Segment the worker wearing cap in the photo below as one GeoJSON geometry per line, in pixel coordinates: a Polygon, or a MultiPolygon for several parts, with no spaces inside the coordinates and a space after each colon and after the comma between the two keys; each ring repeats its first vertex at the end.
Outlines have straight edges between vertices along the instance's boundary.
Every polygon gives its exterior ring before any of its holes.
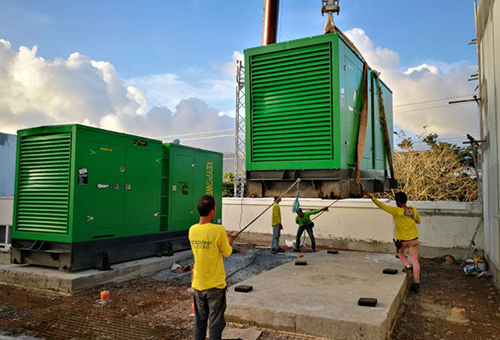
{"type": "Polygon", "coordinates": [[[320,213],[322,211],[328,210],[328,206],[323,208],[307,212],[303,212],[301,208],[298,210],[295,222],[299,225],[297,232],[296,239],[296,248],[294,249],[295,253],[300,251],[300,239],[304,231],[308,231],[307,232],[311,240],[311,244],[313,252],[316,252],[315,242],[315,238],[313,232],[314,223],[311,220],[310,216],[320,213]]]}
{"type": "Polygon", "coordinates": [[[223,257],[228,257],[232,252],[232,244],[234,240],[231,233],[226,233],[224,226],[211,223],[216,213],[216,205],[213,196],[203,196],[198,200],[197,208],[200,215],[199,223],[192,226],[189,230],[189,238],[194,258],[194,262],[192,287],[194,291],[194,305],[195,317],[194,340],[206,340],[208,320],[210,325],[209,340],[220,340],[226,324],[224,317],[226,306],[226,277],[223,264],[223,257]]]}
{"type": "Polygon", "coordinates": [[[399,192],[395,194],[395,199],[397,207],[391,207],[377,200],[371,193],[364,191],[364,195],[372,199],[373,203],[383,210],[387,212],[393,216],[396,230],[395,234],[396,238],[395,242],[399,258],[405,267],[404,271],[413,271],[413,282],[410,288],[417,293],[420,289],[420,269],[418,257],[419,249],[419,244],[418,240],[419,234],[416,225],[422,223],[417,209],[413,207],[407,206],[407,195],[403,192],[399,192]],[[410,256],[413,265],[410,265],[404,252],[408,247],[410,256]]]}

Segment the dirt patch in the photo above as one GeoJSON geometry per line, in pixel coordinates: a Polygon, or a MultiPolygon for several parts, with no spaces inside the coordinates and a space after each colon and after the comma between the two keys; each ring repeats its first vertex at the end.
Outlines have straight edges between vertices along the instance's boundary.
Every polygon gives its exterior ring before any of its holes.
{"type": "Polygon", "coordinates": [[[393,330],[391,339],[419,340],[424,339],[448,339],[459,340],[482,339],[500,339],[500,296],[491,279],[480,279],[464,276],[462,266],[447,264],[437,260],[422,259],[421,283],[422,291],[417,294],[409,292],[403,306],[402,310],[393,330]],[[470,323],[459,323],[448,320],[453,307],[465,308],[470,323]]]}
{"type": "MultiPolygon", "coordinates": [[[[76,339],[111,339],[146,340],[165,339],[171,340],[192,339],[193,319],[191,312],[192,295],[189,291],[190,273],[162,271],[150,277],[104,287],[111,292],[111,303],[104,305],[99,304],[99,289],[77,295],[67,296],[28,290],[0,284],[0,330],[45,339],[57,340],[76,339]]],[[[437,261],[422,260],[422,290],[419,294],[409,293],[392,334],[391,339],[419,340],[424,339],[448,339],[459,340],[500,339],[500,295],[490,279],[478,279],[464,276],[461,266],[443,264],[437,261]],[[464,307],[471,322],[465,324],[459,324],[447,320],[452,307],[464,307]]],[[[244,245],[239,248],[245,253],[233,254],[225,263],[227,275],[235,274],[227,279],[231,285],[297,258],[297,253],[272,254],[266,249],[244,245]]],[[[268,330],[264,330],[259,340],[318,340],[318,338],[268,330]]],[[[233,327],[244,327],[240,325],[229,325],[233,327]]]]}
{"type": "MultiPolygon", "coordinates": [[[[119,284],[110,284],[102,288],[110,291],[111,304],[103,305],[99,302],[100,290],[94,290],[81,294],[70,296],[57,295],[15,287],[0,285],[0,330],[18,334],[23,334],[39,338],[55,340],[78,339],[145,339],[149,340],[158,339],[179,340],[192,338],[193,330],[193,318],[191,314],[192,295],[190,291],[190,272],[171,273],[168,269],[150,277],[119,284]]],[[[298,254],[290,253],[271,254],[267,249],[256,249],[251,245],[241,245],[239,253],[234,254],[224,261],[229,283],[231,285],[295,259],[298,254]]],[[[259,339],[293,340],[315,339],[270,331],[264,331],[259,339]]],[[[183,261],[182,265],[190,263],[183,261]]]]}

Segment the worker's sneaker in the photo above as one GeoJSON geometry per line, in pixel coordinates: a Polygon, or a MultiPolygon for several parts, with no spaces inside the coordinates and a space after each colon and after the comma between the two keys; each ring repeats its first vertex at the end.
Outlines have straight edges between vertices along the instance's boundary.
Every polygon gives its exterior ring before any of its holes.
{"type": "Polygon", "coordinates": [[[279,253],[283,253],[286,251],[284,249],[280,247],[281,248],[276,249],[276,252],[279,253]]]}
{"type": "Polygon", "coordinates": [[[410,264],[410,266],[406,266],[402,271],[406,273],[411,273],[413,272],[413,268],[410,264]]]}
{"type": "Polygon", "coordinates": [[[271,251],[271,254],[276,254],[276,250],[275,249],[271,249],[270,253],[271,251]]]}
{"type": "Polygon", "coordinates": [[[296,248],[292,250],[294,251],[292,252],[300,252],[300,249],[296,248]]]}
{"type": "Polygon", "coordinates": [[[417,293],[419,292],[421,288],[420,289],[420,284],[418,283],[412,283],[410,288],[413,292],[417,293]]]}

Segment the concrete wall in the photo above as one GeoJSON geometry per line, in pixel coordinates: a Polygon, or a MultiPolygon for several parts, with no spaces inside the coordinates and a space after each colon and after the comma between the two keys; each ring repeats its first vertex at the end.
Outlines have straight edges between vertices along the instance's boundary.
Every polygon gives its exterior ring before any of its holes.
{"type": "Polygon", "coordinates": [[[480,69],[480,83],[481,115],[483,135],[481,139],[486,140],[483,144],[483,165],[484,229],[484,244],[486,257],[490,266],[490,270],[494,275],[498,287],[500,287],[500,228],[499,224],[500,216],[500,188],[499,175],[500,141],[499,137],[500,127],[500,121],[498,115],[500,107],[500,0],[481,0],[479,4],[477,22],[478,58],[480,69]]]}
{"type": "MultiPolygon", "coordinates": [[[[0,197],[0,226],[12,226],[13,210],[13,197],[0,197]]],[[[4,227],[0,227],[0,233],[2,233],[0,240],[1,245],[0,246],[0,265],[10,263],[10,254],[9,250],[10,246],[9,244],[4,245],[3,243],[6,237],[5,232],[6,231],[4,227]]],[[[11,236],[11,230],[10,233],[11,236]]]]}
{"type": "MultiPolygon", "coordinates": [[[[396,252],[392,241],[394,234],[394,226],[392,216],[379,209],[369,200],[362,200],[346,200],[336,203],[330,210],[314,220],[315,226],[314,231],[318,245],[325,245],[344,249],[390,253],[396,252]]],[[[422,256],[433,257],[449,254],[459,258],[463,258],[482,215],[482,205],[475,203],[437,202],[409,202],[418,209],[423,222],[418,227],[420,235],[420,247],[422,256]]],[[[246,198],[242,200],[234,198],[224,198],[223,203],[223,224],[227,230],[237,231],[245,226],[271,203],[272,199],[260,199],[246,198]]],[[[271,208],[241,235],[243,240],[270,243],[271,233],[271,208]]],[[[295,223],[295,216],[292,212],[293,199],[284,199],[281,204],[282,217],[284,226],[280,243],[284,244],[286,240],[294,240],[297,227],[295,223]]],[[[323,201],[316,199],[302,199],[300,203],[303,209],[316,209],[329,204],[334,201],[323,201]]],[[[476,248],[483,249],[483,230],[482,225],[476,237],[476,248]]]]}
{"type": "Polygon", "coordinates": [[[0,225],[12,225],[13,211],[13,197],[0,197],[0,225]]]}
{"type": "Polygon", "coordinates": [[[3,133],[0,133],[0,197],[14,196],[15,167],[16,146],[17,136],[3,133]]]}

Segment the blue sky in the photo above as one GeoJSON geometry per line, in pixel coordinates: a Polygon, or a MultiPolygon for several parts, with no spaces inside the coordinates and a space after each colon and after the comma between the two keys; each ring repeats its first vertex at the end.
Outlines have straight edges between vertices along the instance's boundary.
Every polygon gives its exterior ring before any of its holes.
{"type": "MultiPolygon", "coordinates": [[[[11,42],[13,47],[39,45],[38,54],[46,59],[65,58],[70,54],[77,51],[96,60],[104,60],[112,63],[122,77],[129,78],[162,73],[174,73],[190,68],[212,69],[216,65],[229,59],[233,51],[240,51],[260,44],[262,9],[262,0],[173,0],[149,1],[18,1],[1,0],[0,37],[11,42]]],[[[451,63],[463,60],[475,63],[475,49],[467,44],[474,35],[473,1],[460,0],[406,1],[342,0],[341,13],[335,19],[338,26],[345,31],[357,27],[362,28],[377,45],[399,52],[404,68],[425,62],[436,61],[451,63]]],[[[325,18],[320,13],[318,0],[282,0],[282,18],[280,33],[280,41],[321,34],[325,18]]]]}
{"type": "MultiPolygon", "coordinates": [[[[11,132],[31,124],[43,124],[77,122],[128,132],[153,136],[161,133],[149,130],[160,123],[147,121],[148,111],[157,106],[169,109],[163,113],[154,111],[157,116],[171,115],[183,121],[174,132],[191,133],[188,117],[214,117],[219,112],[232,116],[234,109],[234,77],[232,73],[235,53],[260,44],[263,0],[232,0],[56,1],[0,0],[0,39],[6,41],[0,48],[0,82],[7,85],[0,93],[0,107],[7,107],[0,117],[0,130],[11,132]],[[178,108],[182,100],[192,101],[178,108]]],[[[475,84],[466,81],[476,68],[476,47],[466,45],[474,36],[473,0],[406,1],[342,0],[340,16],[335,16],[336,24],[353,40],[372,66],[382,71],[382,77],[394,91],[394,104],[398,105],[472,94],[475,84]]],[[[404,107],[400,114],[395,113],[396,130],[404,129],[412,134],[418,133],[425,124],[430,131],[452,138],[468,133],[477,134],[477,115],[471,105],[458,108],[431,108],[447,103],[441,101],[426,107],[419,104],[404,107]]],[[[321,34],[326,17],[321,17],[319,0],[281,0],[279,42],[321,34]]],[[[230,127],[232,121],[223,119],[209,124],[201,120],[198,129],[213,130],[230,127]]],[[[173,134],[168,128],[162,126],[161,135],[173,134]]]]}

